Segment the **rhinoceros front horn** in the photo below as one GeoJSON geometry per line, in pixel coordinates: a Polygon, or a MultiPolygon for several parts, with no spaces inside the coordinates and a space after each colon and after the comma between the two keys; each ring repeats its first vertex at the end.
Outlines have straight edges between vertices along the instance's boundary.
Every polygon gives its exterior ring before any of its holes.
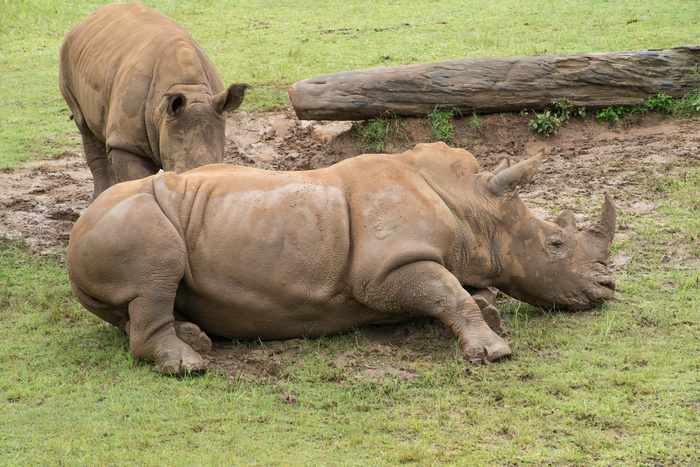
{"type": "Polygon", "coordinates": [[[616,228],[616,212],[614,203],[612,197],[607,193],[605,193],[605,200],[602,213],[600,219],[590,229],[592,233],[603,241],[605,245],[605,249],[607,250],[612,242],[616,228]]]}
{"type": "Polygon", "coordinates": [[[496,173],[488,182],[489,191],[496,196],[509,192],[520,186],[527,184],[531,180],[543,159],[544,149],[542,149],[534,156],[524,161],[518,163],[510,167],[504,168],[499,164],[496,173]]]}

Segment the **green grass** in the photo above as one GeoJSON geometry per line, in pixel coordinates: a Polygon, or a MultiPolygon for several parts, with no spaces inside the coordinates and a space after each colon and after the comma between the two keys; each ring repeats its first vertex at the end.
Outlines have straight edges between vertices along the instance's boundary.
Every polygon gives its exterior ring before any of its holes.
{"type": "MultiPolygon", "coordinates": [[[[691,465],[700,463],[700,363],[697,344],[700,340],[700,168],[689,168],[681,179],[662,175],[637,178],[640,194],[663,201],[661,209],[644,215],[620,214],[628,234],[612,246],[616,254],[630,258],[617,275],[617,298],[597,311],[555,314],[520,304],[506,305],[504,316],[515,358],[479,368],[454,360],[454,342],[423,331],[406,347],[384,349],[380,360],[414,375],[413,379],[386,374],[373,380],[357,370],[377,364],[376,348],[364,343],[362,330],[328,338],[304,340],[279,354],[272,343],[241,343],[259,350],[263,359],[279,358],[288,375],[277,382],[248,381],[214,374],[191,378],[163,378],[147,363],[130,358],[126,337],[85,312],[75,301],[61,260],[32,254],[21,241],[0,240],[0,461],[4,465],[213,465],[226,464],[249,465],[691,465]],[[337,367],[333,362],[344,351],[356,352],[357,367],[337,367]],[[292,394],[297,405],[280,402],[292,394]]],[[[287,102],[286,87],[300,79],[342,70],[467,57],[618,51],[697,44],[700,9],[696,2],[652,1],[470,1],[356,2],[268,2],[244,1],[153,1],[148,3],[184,25],[212,57],[226,82],[246,81],[254,86],[243,109],[271,109],[287,102]]],[[[67,29],[103,2],[0,0],[0,168],[66,151],[80,151],[78,135],[56,85],[58,49],[67,29]]]]}
{"type": "MultiPolygon", "coordinates": [[[[409,5],[398,1],[382,2],[381,7],[364,2],[307,1],[289,2],[271,2],[255,0],[204,2],[156,0],[144,2],[181,23],[204,48],[217,66],[225,83],[246,82],[254,87],[245,100],[243,109],[275,108],[289,101],[285,90],[296,81],[326,73],[377,66],[399,65],[457,58],[617,51],[664,48],[697,43],[700,9],[695,2],[653,2],[592,0],[585,2],[568,2],[511,0],[504,2],[414,0],[409,5]]],[[[76,149],[80,141],[57,87],[58,50],[65,34],[74,24],[106,1],[0,0],[0,168],[47,156],[63,148],[76,149]]]]}
{"type": "Polygon", "coordinates": [[[461,117],[461,112],[456,108],[439,108],[437,105],[433,110],[426,115],[426,122],[431,129],[436,139],[447,143],[451,142],[455,134],[455,130],[452,119],[458,115],[461,117]]]}
{"type": "MultiPolygon", "coordinates": [[[[700,271],[681,266],[698,255],[700,169],[691,169],[683,180],[665,179],[647,184],[649,197],[667,196],[667,206],[651,217],[634,220],[626,241],[614,245],[615,252],[636,252],[617,277],[620,291],[615,301],[593,312],[553,313],[517,303],[503,309],[515,356],[512,360],[481,367],[468,366],[453,358],[452,342],[426,335],[404,348],[390,348],[381,360],[416,371],[414,380],[387,375],[376,380],[355,378],[351,368],[337,368],[332,362],[342,351],[355,351],[360,367],[373,365],[378,358],[363,341],[362,330],[340,336],[302,341],[281,354],[283,368],[294,375],[276,384],[231,379],[215,374],[192,378],[161,378],[148,363],[131,360],[126,337],[81,310],[73,300],[61,261],[33,256],[19,241],[3,241],[0,247],[0,333],[0,406],[0,451],[9,465],[56,463],[59,458],[70,464],[174,463],[178,465],[232,463],[276,464],[283,455],[285,464],[417,464],[560,465],[691,465],[700,460],[696,448],[700,433],[700,364],[695,343],[700,337],[700,271]],[[679,263],[662,259],[669,249],[658,247],[665,231],[673,231],[679,263]],[[294,394],[297,405],[280,403],[281,396],[294,394]]],[[[241,343],[263,351],[266,359],[276,354],[273,343],[241,343]]]]}
{"type": "Polygon", "coordinates": [[[369,152],[378,153],[384,152],[387,139],[389,135],[391,126],[387,119],[392,117],[381,116],[362,122],[356,124],[355,128],[355,132],[359,140],[359,145],[365,147],[369,152]]]}
{"type": "Polygon", "coordinates": [[[675,99],[664,93],[653,95],[634,106],[628,107],[621,106],[617,107],[609,107],[596,110],[595,114],[597,121],[601,124],[607,124],[611,127],[628,116],[633,115],[642,115],[649,112],[655,111],[660,113],[666,117],[673,116],[689,118],[700,114],[700,92],[692,92],[675,99]]]}

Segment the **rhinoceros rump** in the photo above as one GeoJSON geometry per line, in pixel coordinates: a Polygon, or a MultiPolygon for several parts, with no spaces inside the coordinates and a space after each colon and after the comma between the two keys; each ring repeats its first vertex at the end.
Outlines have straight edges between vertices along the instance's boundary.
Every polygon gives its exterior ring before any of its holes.
{"type": "Polygon", "coordinates": [[[114,183],[142,178],[156,173],[159,169],[180,172],[210,163],[222,162],[225,145],[225,111],[233,111],[241,104],[247,84],[234,84],[225,90],[218,72],[206,54],[182,27],[167,17],[137,2],[110,4],[102,7],[72,28],[66,36],[60,52],[59,87],[72,112],[83,141],[85,155],[94,180],[93,199],[114,183]]]}
{"type": "Polygon", "coordinates": [[[440,318],[457,335],[463,359],[491,361],[511,354],[508,344],[488,327],[474,298],[485,303],[477,292],[491,286],[535,305],[582,309],[600,304],[613,296],[614,282],[605,264],[615,228],[615,209],[607,193],[601,220],[587,231],[578,231],[568,210],[553,223],[535,218],[519,197],[517,187],[530,181],[540,163],[542,154],[512,166],[500,165],[496,174],[478,172],[477,160],[467,151],[436,144],[422,144],[400,155],[362,155],[316,171],[276,172],[230,165],[209,165],[179,175],[169,172],[111,187],[85,211],[72,230],[67,257],[69,274],[78,299],[90,312],[119,327],[129,327],[131,352],[137,358],[154,359],[160,371],[170,375],[203,368],[203,360],[176,328],[174,311],[207,333],[229,338],[272,339],[327,335],[365,324],[399,322],[420,314],[440,318]]]}

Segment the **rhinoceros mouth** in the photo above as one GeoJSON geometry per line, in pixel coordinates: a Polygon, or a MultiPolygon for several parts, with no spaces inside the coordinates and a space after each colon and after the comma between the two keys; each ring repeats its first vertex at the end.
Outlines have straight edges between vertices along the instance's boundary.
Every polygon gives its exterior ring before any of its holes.
{"type": "Polygon", "coordinates": [[[535,305],[545,308],[552,308],[571,311],[579,311],[597,307],[612,299],[615,291],[615,283],[612,275],[601,275],[593,278],[584,286],[580,288],[578,292],[554,300],[546,304],[538,303],[535,305]]]}
{"type": "Polygon", "coordinates": [[[592,285],[584,289],[584,296],[578,305],[579,306],[569,307],[572,309],[584,309],[599,306],[612,298],[614,294],[616,286],[612,275],[607,274],[595,277],[592,285]]]}

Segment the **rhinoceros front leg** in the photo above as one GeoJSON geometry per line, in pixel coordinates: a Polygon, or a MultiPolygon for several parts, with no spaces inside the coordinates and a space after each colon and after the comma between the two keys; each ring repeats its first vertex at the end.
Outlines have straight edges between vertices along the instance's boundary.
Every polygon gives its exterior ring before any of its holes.
{"type": "Polygon", "coordinates": [[[450,327],[459,340],[460,350],[460,357],[471,362],[482,362],[493,361],[511,355],[511,350],[506,342],[494,332],[484,320],[481,309],[470,295],[461,285],[456,277],[439,264],[431,261],[421,261],[399,267],[386,276],[384,280],[370,287],[368,298],[373,296],[373,292],[384,292],[383,297],[378,299],[380,309],[395,313],[405,313],[413,315],[427,315],[437,317],[445,324],[450,327]]]}
{"type": "Polygon", "coordinates": [[[84,152],[86,157],[86,161],[93,177],[94,188],[92,200],[96,199],[105,190],[116,183],[116,179],[114,173],[110,167],[106,151],[105,143],[97,138],[88,128],[79,127],[83,143],[84,152]]]}
{"type": "Polygon", "coordinates": [[[108,158],[117,180],[120,182],[145,178],[158,172],[160,168],[151,160],[120,149],[113,148],[109,150],[108,158]]]}

